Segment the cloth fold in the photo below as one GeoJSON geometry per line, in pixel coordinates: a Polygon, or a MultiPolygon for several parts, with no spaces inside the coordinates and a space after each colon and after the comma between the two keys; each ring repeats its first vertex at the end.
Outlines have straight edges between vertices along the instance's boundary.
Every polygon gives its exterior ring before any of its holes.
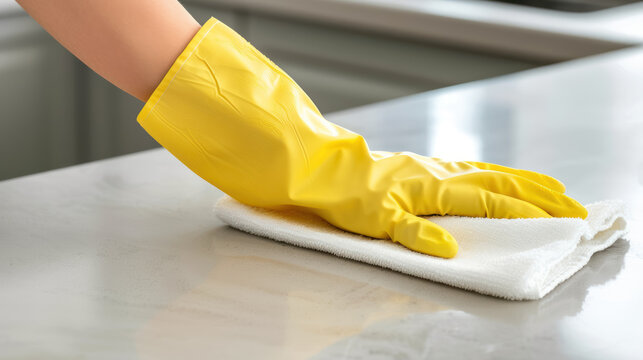
{"type": "Polygon", "coordinates": [[[624,205],[621,201],[609,200],[586,205],[589,213],[587,219],[568,218],[496,219],[449,216],[430,216],[424,217],[447,229],[459,243],[459,251],[455,258],[444,259],[415,252],[389,240],[375,239],[343,231],[312,215],[293,210],[274,210],[247,206],[225,195],[215,205],[215,213],[222,221],[235,228],[253,234],[302,247],[326,252],[337,256],[359,261],[468,290],[512,300],[532,300],[541,298],[586,265],[592,254],[610,246],[627,232],[624,205]]]}

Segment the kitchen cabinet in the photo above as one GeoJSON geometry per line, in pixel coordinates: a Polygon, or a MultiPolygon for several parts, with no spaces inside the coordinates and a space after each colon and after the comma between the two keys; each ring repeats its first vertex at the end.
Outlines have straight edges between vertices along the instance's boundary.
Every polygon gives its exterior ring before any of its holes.
{"type": "Polygon", "coordinates": [[[78,89],[76,81],[79,62],[45,32],[37,23],[27,16],[4,16],[0,22],[0,112],[0,180],[73,164],[78,160],[76,93],[78,89]]]}
{"type": "Polygon", "coordinates": [[[429,83],[406,82],[397,80],[392,76],[374,76],[349,67],[338,67],[321,62],[315,63],[309,58],[278,53],[273,53],[270,58],[289,74],[304,90],[320,110],[323,113],[350,108],[369,103],[391,99],[425,91],[429,83]]]}
{"type": "Polygon", "coordinates": [[[350,29],[253,14],[248,14],[248,40],[294,78],[319,106],[322,112],[338,110],[476,80],[483,79],[536,67],[544,64],[534,61],[514,59],[471,51],[376,34],[365,33],[350,29]]]}
{"type": "Polygon", "coordinates": [[[83,138],[81,140],[83,148],[82,161],[88,161],[95,160],[147,149],[158,146],[155,142],[137,123],[136,116],[144,104],[140,101],[121,90],[98,75],[88,68],[83,66],[83,87],[88,90],[83,96],[84,108],[83,106],[84,117],[81,131],[83,138]]]}

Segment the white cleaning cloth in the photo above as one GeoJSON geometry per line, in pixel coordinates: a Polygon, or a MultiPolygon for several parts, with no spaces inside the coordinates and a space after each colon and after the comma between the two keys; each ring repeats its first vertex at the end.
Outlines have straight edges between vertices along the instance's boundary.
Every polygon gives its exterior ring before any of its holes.
{"type": "Polygon", "coordinates": [[[333,254],[337,256],[364,262],[419,277],[465,289],[513,300],[539,299],[586,265],[592,254],[608,247],[627,232],[623,204],[618,201],[604,201],[585,206],[590,215],[585,220],[569,218],[499,219],[446,216],[425,217],[451,232],[459,244],[459,251],[453,259],[444,259],[415,252],[391,241],[371,238],[343,231],[312,215],[290,210],[278,211],[246,206],[225,195],[215,206],[215,213],[223,221],[233,227],[250,233],[287,243],[333,254]]]}

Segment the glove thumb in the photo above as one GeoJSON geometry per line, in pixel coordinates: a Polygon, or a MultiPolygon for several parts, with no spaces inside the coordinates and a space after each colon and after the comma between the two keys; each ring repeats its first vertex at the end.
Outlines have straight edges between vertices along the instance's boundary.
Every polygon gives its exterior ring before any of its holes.
{"type": "Polygon", "coordinates": [[[398,242],[408,248],[415,251],[426,254],[446,258],[452,258],[458,253],[458,245],[456,241],[450,233],[438,225],[430,221],[404,211],[399,211],[394,218],[389,235],[394,242],[398,242]]]}

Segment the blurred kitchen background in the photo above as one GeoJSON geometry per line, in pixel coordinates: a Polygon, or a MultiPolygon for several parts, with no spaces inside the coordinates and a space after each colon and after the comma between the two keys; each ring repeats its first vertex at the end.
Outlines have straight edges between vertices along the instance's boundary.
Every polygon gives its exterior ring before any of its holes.
{"type": "MultiPolygon", "coordinates": [[[[558,62],[626,47],[640,42],[642,6],[626,0],[512,0],[496,1],[470,0],[191,0],[182,2],[201,24],[212,15],[233,28],[279,65],[299,83],[324,113],[331,112],[477,80],[495,77],[558,62]]],[[[158,146],[136,122],[136,116],[143,104],[96,75],[55,41],[12,0],[0,0],[0,180],[138,151],[158,146]]]]}

